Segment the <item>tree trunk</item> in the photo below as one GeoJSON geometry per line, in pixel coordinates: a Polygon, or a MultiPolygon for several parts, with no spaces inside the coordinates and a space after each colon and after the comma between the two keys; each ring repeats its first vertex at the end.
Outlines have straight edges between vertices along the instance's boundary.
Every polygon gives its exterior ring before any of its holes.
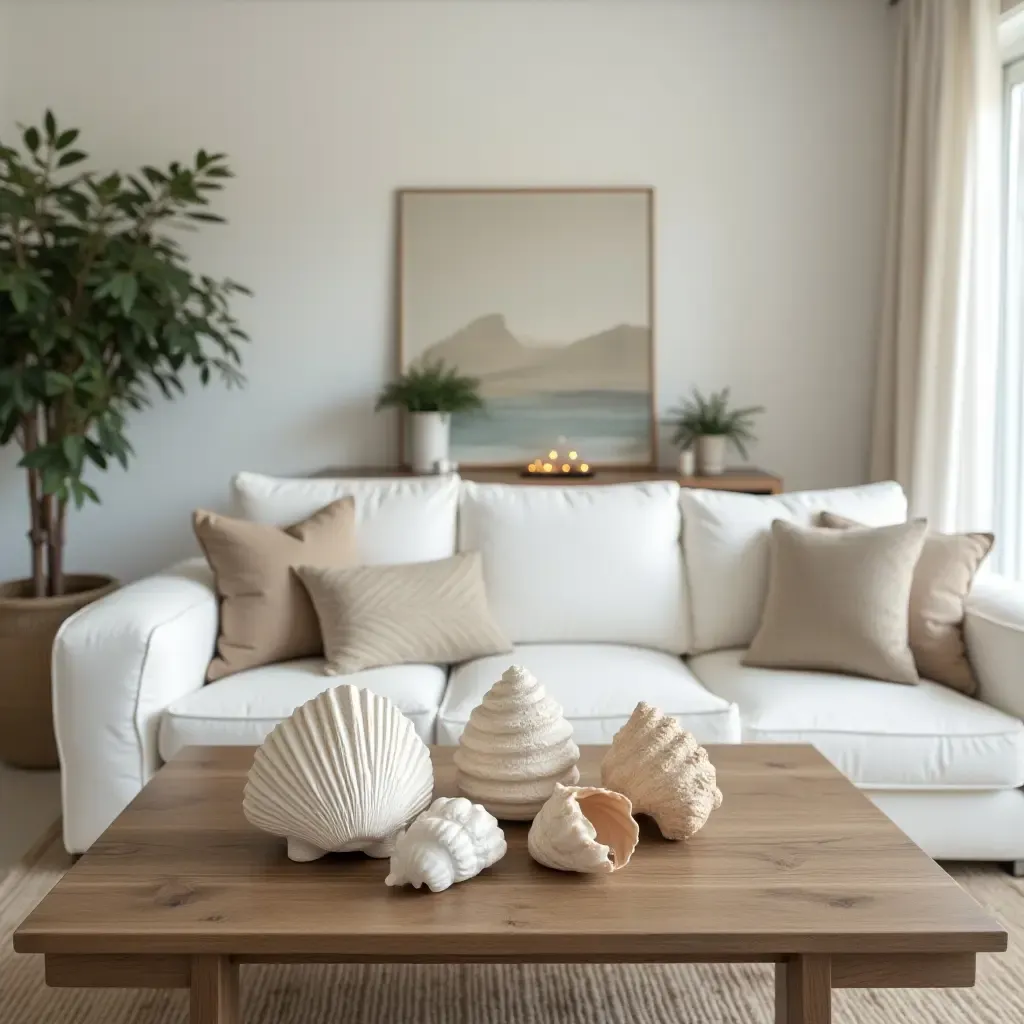
{"type": "Polygon", "coordinates": [[[28,480],[30,511],[30,526],[29,535],[32,559],[32,586],[33,596],[38,598],[45,597],[47,593],[47,578],[45,560],[46,533],[42,526],[42,511],[41,507],[39,474],[37,470],[27,470],[28,480]]]}
{"type": "MultiPolygon", "coordinates": [[[[32,559],[32,588],[34,597],[41,598],[47,595],[48,585],[45,558],[45,551],[47,540],[46,525],[43,516],[43,504],[40,472],[36,469],[28,469],[27,473],[30,510],[30,525],[29,536],[32,559]]],[[[35,414],[28,414],[23,421],[23,449],[27,455],[38,447],[38,420],[35,414]]]]}
{"type": "Polygon", "coordinates": [[[66,521],[67,503],[66,499],[53,499],[54,513],[54,519],[49,538],[49,591],[52,596],[59,596],[64,594],[65,589],[64,566],[65,527],[66,521]]]}

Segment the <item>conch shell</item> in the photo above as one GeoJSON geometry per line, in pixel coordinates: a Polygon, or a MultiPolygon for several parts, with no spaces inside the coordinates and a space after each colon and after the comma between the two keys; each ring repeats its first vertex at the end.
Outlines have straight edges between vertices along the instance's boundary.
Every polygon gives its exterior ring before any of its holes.
{"type": "Polygon", "coordinates": [[[557,785],[533,821],[528,836],[529,854],[542,865],[559,870],[586,873],[611,873],[627,865],[638,842],[639,829],[631,814],[631,801],[622,794],[599,788],[557,785]]]}
{"type": "Polygon", "coordinates": [[[247,820],[260,829],[287,838],[289,858],[298,861],[314,861],[329,852],[362,851],[372,857],[390,857],[397,833],[429,804],[433,789],[433,771],[428,748],[416,733],[413,723],[388,699],[350,684],[327,690],[298,708],[291,716],[277,725],[258,749],[244,789],[242,810],[247,820]]]}
{"type": "Polygon", "coordinates": [[[603,786],[624,794],[631,800],[634,814],[645,814],[652,817],[665,838],[673,840],[689,839],[705,825],[712,811],[721,806],[722,794],[716,783],[716,772],[705,749],[673,718],[644,702],[640,702],[625,725],[616,733],[600,768],[603,786]]]}
{"type": "Polygon", "coordinates": [[[467,798],[437,798],[398,838],[390,862],[390,872],[384,881],[389,886],[411,885],[418,889],[424,884],[434,893],[473,877],[502,858],[507,850],[504,834],[495,818],[482,806],[473,804],[467,798]]]}
{"type": "Polygon", "coordinates": [[[573,727],[563,716],[562,709],[527,668],[515,665],[508,668],[472,711],[454,756],[459,793],[482,804],[499,819],[530,821],[559,783],[571,785],[579,781],[578,768],[579,750],[572,739],[573,727]]]}

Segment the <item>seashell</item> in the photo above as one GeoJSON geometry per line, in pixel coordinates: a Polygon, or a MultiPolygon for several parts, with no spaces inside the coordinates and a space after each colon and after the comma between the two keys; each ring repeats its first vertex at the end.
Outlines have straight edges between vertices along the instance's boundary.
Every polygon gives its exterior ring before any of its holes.
{"type": "Polygon", "coordinates": [[[573,726],[563,717],[560,705],[546,694],[544,688],[527,668],[512,665],[489,690],[471,714],[454,756],[459,791],[468,798],[481,804],[500,820],[531,820],[552,793],[557,783],[572,785],[580,779],[576,767],[580,751],[572,739],[573,726]]]}
{"type": "Polygon", "coordinates": [[[625,867],[638,843],[639,829],[631,814],[631,800],[619,793],[595,787],[569,787],[557,783],[554,791],[533,820],[528,836],[529,854],[542,865],[559,870],[587,873],[609,873],[625,867]]]}
{"type": "Polygon", "coordinates": [[[288,856],[295,861],[312,861],[330,852],[362,851],[377,859],[392,855],[396,834],[429,804],[433,788],[433,771],[428,748],[417,735],[411,721],[388,699],[353,685],[343,685],[324,692],[303,705],[273,729],[257,752],[244,789],[243,812],[248,821],[260,829],[288,839],[288,856]]]}
{"type": "Polygon", "coordinates": [[[721,806],[722,794],[716,784],[716,773],[705,749],[676,720],[644,702],[640,702],[625,725],[616,733],[601,766],[602,785],[626,795],[631,800],[634,814],[650,814],[665,838],[673,840],[688,839],[704,826],[713,810],[721,806]]]}
{"type": "Polygon", "coordinates": [[[398,838],[390,862],[390,871],[384,882],[389,886],[413,885],[418,890],[424,883],[434,893],[473,877],[502,858],[507,850],[504,834],[495,818],[483,807],[461,797],[443,798],[436,799],[398,838]]]}

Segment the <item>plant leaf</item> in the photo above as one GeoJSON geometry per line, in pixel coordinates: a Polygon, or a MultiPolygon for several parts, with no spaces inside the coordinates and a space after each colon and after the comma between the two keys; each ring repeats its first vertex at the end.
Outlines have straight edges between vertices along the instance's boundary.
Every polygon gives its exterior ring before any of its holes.
{"type": "Polygon", "coordinates": [[[132,274],[124,274],[121,278],[122,282],[119,295],[121,307],[123,311],[126,315],[130,313],[137,297],[139,288],[137,278],[132,274]]]}
{"type": "Polygon", "coordinates": [[[75,150],[71,150],[62,154],[57,162],[57,167],[60,168],[71,166],[87,159],[87,154],[81,151],[75,150]]]}
{"type": "Polygon", "coordinates": [[[76,475],[80,473],[84,462],[85,450],[84,438],[80,435],[64,435],[61,441],[61,448],[72,474],[76,475]]]}

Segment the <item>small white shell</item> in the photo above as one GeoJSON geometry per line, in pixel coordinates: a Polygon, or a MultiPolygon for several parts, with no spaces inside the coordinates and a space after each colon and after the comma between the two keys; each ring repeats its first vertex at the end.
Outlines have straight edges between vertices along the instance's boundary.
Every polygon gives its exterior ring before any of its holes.
{"type": "Polygon", "coordinates": [[[639,829],[631,814],[630,800],[621,794],[600,788],[556,786],[554,792],[535,817],[528,834],[528,849],[532,857],[545,866],[560,870],[587,873],[609,873],[625,867],[638,843],[639,829]]]}
{"type": "Polygon", "coordinates": [[[500,820],[531,820],[559,783],[574,785],[579,779],[578,768],[579,751],[572,739],[573,727],[563,716],[561,708],[527,668],[515,665],[507,669],[471,713],[454,756],[459,791],[468,798],[482,804],[500,820]]]}
{"type": "Polygon", "coordinates": [[[344,684],[317,695],[276,726],[257,751],[243,794],[243,813],[254,826],[288,839],[288,857],[298,861],[312,861],[330,852],[362,851],[372,857],[390,857],[397,833],[429,804],[433,788],[433,771],[428,748],[416,734],[414,726],[391,701],[368,690],[344,684]]]}
{"type": "Polygon", "coordinates": [[[603,785],[629,796],[635,813],[650,815],[665,838],[673,840],[689,839],[705,825],[713,810],[721,806],[723,797],[717,786],[716,772],[705,749],[672,717],[644,702],[640,702],[627,722],[615,735],[600,768],[603,785]]]}
{"type": "Polygon", "coordinates": [[[418,889],[424,884],[433,892],[443,891],[455,883],[468,880],[503,857],[507,849],[504,834],[495,818],[482,806],[473,804],[465,798],[439,798],[398,837],[385,881],[388,886],[412,885],[418,889]]]}

